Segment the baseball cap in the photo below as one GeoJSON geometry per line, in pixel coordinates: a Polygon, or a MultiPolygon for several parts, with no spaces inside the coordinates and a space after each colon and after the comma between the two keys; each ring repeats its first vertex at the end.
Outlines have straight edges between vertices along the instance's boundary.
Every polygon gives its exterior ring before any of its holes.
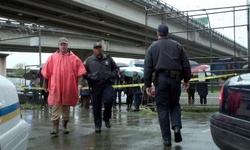
{"type": "Polygon", "coordinates": [[[63,43],[68,44],[68,42],[66,38],[65,37],[61,37],[58,42],[58,44],[59,44],[63,43]]]}
{"type": "Polygon", "coordinates": [[[169,31],[169,30],[168,26],[164,24],[160,24],[158,27],[157,33],[158,32],[161,34],[167,35],[169,31]]]}
{"type": "Polygon", "coordinates": [[[102,44],[97,42],[97,44],[96,42],[93,46],[93,48],[99,47],[102,48],[102,44]]]}

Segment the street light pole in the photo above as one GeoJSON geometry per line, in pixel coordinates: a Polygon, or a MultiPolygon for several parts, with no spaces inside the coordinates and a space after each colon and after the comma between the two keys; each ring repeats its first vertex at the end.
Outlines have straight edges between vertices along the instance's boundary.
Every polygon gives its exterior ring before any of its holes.
{"type": "Polygon", "coordinates": [[[41,68],[41,32],[40,25],[38,31],[39,29],[39,36],[38,34],[39,38],[39,65],[41,68]]]}
{"type": "Polygon", "coordinates": [[[248,38],[247,36],[248,50],[248,54],[247,52],[248,60],[248,70],[250,70],[250,56],[249,58],[250,54],[250,30],[249,32],[250,28],[250,8],[249,4],[250,4],[249,0],[247,0],[247,9],[248,7],[247,12],[247,18],[248,22],[247,23],[247,32],[248,38]]]}
{"type": "Polygon", "coordinates": [[[206,9],[203,9],[203,12],[204,10],[207,16],[208,22],[208,23],[210,31],[210,37],[209,35],[210,41],[209,39],[210,43],[210,48],[209,46],[210,52],[210,66],[212,63],[213,52],[212,47],[212,31],[209,17],[207,12],[206,9]]]}
{"type": "MultiPolygon", "coordinates": [[[[210,40],[210,47],[209,45],[210,53],[210,67],[212,64],[213,51],[212,48],[212,31],[209,17],[207,12],[206,9],[203,9],[203,12],[204,10],[207,16],[209,26],[210,32],[209,40],[210,38],[209,42],[210,40]]],[[[213,93],[213,83],[211,83],[211,93],[213,93]]]]}

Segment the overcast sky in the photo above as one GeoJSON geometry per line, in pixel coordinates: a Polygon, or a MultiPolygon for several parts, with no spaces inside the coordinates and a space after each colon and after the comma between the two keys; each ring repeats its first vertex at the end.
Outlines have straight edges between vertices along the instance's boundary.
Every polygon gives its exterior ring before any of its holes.
{"type": "MultiPolygon", "coordinates": [[[[169,4],[176,8],[180,10],[187,10],[200,9],[215,8],[228,6],[245,5],[246,5],[247,0],[185,0],[187,1],[181,0],[163,0],[165,1],[169,4]]],[[[39,54],[37,53],[17,53],[11,52],[8,54],[10,54],[7,58],[7,68],[12,68],[18,63],[24,63],[27,65],[34,65],[39,64],[39,54]]],[[[214,27],[219,26],[223,26],[219,24],[219,22],[224,24],[224,25],[224,27],[226,22],[230,22],[232,25],[232,20],[228,19],[229,16],[222,15],[218,15],[215,17],[211,15],[210,18],[211,26],[214,27]]],[[[237,39],[238,40],[240,44],[247,45],[247,41],[246,36],[247,38],[246,32],[242,31],[242,34],[237,34],[236,40],[237,39]]],[[[236,14],[237,22],[242,22],[240,21],[246,22],[246,15],[244,14],[236,14]]],[[[47,59],[51,54],[42,54],[42,63],[45,63],[47,59]]],[[[225,33],[222,33],[230,37],[232,35],[231,31],[223,30],[219,31],[225,33]]],[[[118,62],[124,62],[129,63],[129,59],[117,59],[116,57],[115,61],[118,62]]]]}
{"type": "Polygon", "coordinates": [[[162,0],[165,1],[167,3],[180,10],[187,10],[200,9],[215,8],[228,6],[245,5],[246,5],[247,0],[185,0],[187,1],[179,0],[162,0]]]}
{"type": "MultiPolygon", "coordinates": [[[[185,2],[182,0],[163,0],[165,1],[169,4],[178,9],[182,11],[195,10],[199,10],[213,8],[219,8],[226,7],[243,5],[247,5],[247,0],[186,0],[185,2]]],[[[229,26],[233,26],[234,21],[233,12],[232,14],[232,8],[228,9],[207,10],[208,13],[214,12],[225,11],[231,11],[231,12],[223,13],[209,14],[210,23],[212,28],[215,28],[229,26]]],[[[236,27],[235,30],[235,39],[238,43],[247,47],[247,26],[243,26],[241,27],[236,27]]],[[[245,10],[241,11],[236,11],[235,14],[235,25],[246,25],[247,23],[247,12],[248,11],[245,10]]],[[[232,28],[225,28],[223,29],[216,29],[218,32],[233,40],[234,36],[234,29],[232,28]]],[[[204,16],[197,16],[200,17],[206,17],[205,12],[206,11],[195,11],[196,14],[204,14],[204,16]]],[[[239,8],[235,8],[238,9],[242,9],[245,7],[241,7],[239,8]]],[[[189,14],[191,14],[190,11],[189,14]]],[[[171,33],[171,28],[170,31],[171,33]]]]}

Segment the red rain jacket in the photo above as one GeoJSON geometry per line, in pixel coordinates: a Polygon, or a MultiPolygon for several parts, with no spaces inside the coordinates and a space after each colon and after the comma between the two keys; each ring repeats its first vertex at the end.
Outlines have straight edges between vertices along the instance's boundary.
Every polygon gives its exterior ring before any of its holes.
{"type": "Polygon", "coordinates": [[[42,75],[43,73],[44,78],[48,79],[48,89],[49,93],[48,102],[49,105],[61,105],[72,106],[76,106],[76,105],[78,101],[78,77],[81,76],[86,73],[86,70],[82,62],[76,55],[71,52],[69,52],[63,55],[63,54],[58,51],[57,51],[50,56],[44,66],[42,70],[42,75]]]}

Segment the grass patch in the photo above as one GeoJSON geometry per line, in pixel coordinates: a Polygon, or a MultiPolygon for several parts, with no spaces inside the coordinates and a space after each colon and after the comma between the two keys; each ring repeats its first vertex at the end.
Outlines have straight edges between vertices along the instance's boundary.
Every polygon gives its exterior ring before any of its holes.
{"type": "MultiPolygon", "coordinates": [[[[211,114],[219,111],[219,106],[217,105],[209,105],[205,106],[182,106],[182,114],[195,114],[193,115],[198,114],[211,114]]],[[[142,109],[140,112],[141,115],[144,116],[153,116],[157,115],[157,112],[155,111],[150,110],[152,109],[147,108],[146,109],[142,109]]]]}
{"type": "Polygon", "coordinates": [[[141,115],[148,117],[152,116],[156,116],[157,114],[157,112],[150,110],[152,109],[147,108],[146,109],[142,109],[140,112],[141,115]]]}
{"type": "Polygon", "coordinates": [[[202,115],[211,115],[215,113],[216,112],[194,112],[182,111],[181,114],[184,115],[195,115],[193,116],[202,115]]]}
{"type": "Polygon", "coordinates": [[[187,112],[198,113],[213,113],[218,111],[219,110],[219,106],[210,105],[212,106],[207,105],[209,106],[183,106],[182,109],[183,112],[187,112]]]}
{"type": "Polygon", "coordinates": [[[221,86],[212,86],[214,87],[210,86],[208,88],[208,92],[211,93],[219,93],[221,89],[221,86]]]}
{"type": "Polygon", "coordinates": [[[21,111],[22,110],[30,109],[33,110],[40,109],[41,107],[41,105],[36,105],[28,103],[24,103],[26,104],[20,104],[21,111]]]}

